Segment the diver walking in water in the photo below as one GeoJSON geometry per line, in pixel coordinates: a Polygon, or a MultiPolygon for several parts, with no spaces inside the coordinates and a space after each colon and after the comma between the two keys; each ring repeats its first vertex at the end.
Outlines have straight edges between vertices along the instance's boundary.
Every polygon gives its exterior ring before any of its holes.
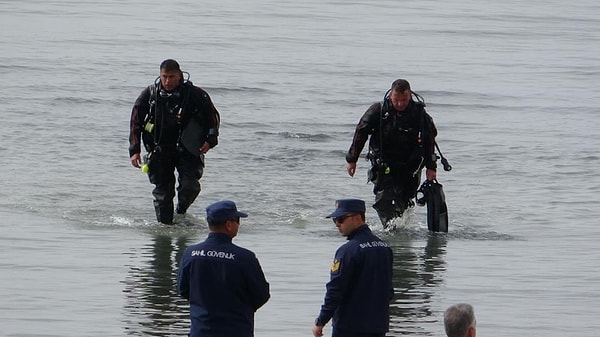
{"type": "Polygon", "coordinates": [[[423,98],[411,90],[409,82],[403,79],[398,79],[393,82],[391,87],[385,95],[383,101],[372,104],[361,118],[356,127],[351,146],[346,155],[347,171],[350,176],[354,176],[359,156],[368,138],[370,137],[367,157],[370,161],[369,180],[374,183],[375,202],[373,207],[377,212],[384,227],[388,227],[390,220],[401,216],[408,207],[414,206],[413,199],[419,186],[422,169],[426,167],[426,180],[431,181],[436,180],[437,158],[435,151],[435,138],[437,134],[437,130],[431,117],[425,110],[425,104],[423,98]]]}
{"type": "Polygon", "coordinates": [[[132,110],[130,122],[129,149],[131,165],[148,173],[149,181],[156,186],[153,190],[155,212],[158,222],[165,224],[173,224],[175,188],[176,179],[174,170],[177,170],[177,206],[175,210],[178,214],[184,214],[197,197],[201,189],[199,181],[203,174],[205,153],[218,144],[220,116],[206,91],[196,86],[190,81],[188,72],[186,80],[177,61],[168,59],[161,63],[159,76],[154,83],[143,90],[136,100],[132,110]],[[141,145],[142,141],[147,153],[142,160],[141,153],[141,145]]]}

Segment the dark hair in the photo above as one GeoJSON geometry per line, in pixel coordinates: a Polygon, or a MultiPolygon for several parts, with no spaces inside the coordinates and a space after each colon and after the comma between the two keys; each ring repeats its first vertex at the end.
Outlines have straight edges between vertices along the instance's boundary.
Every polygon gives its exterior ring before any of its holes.
{"type": "Polygon", "coordinates": [[[224,221],[212,221],[212,219],[208,219],[208,223],[209,227],[223,227],[228,220],[224,221]]]}
{"type": "Polygon", "coordinates": [[[180,68],[179,63],[176,61],[172,59],[165,59],[160,65],[160,69],[171,72],[169,71],[181,71],[180,68]]]}
{"type": "Polygon", "coordinates": [[[404,79],[397,79],[392,83],[391,90],[395,92],[401,93],[407,90],[412,90],[408,81],[404,79]]]}
{"type": "Polygon", "coordinates": [[[236,217],[227,220],[223,220],[215,221],[210,218],[207,218],[207,220],[209,227],[222,227],[229,221],[235,221],[239,223],[240,221],[240,217],[236,217]]]}

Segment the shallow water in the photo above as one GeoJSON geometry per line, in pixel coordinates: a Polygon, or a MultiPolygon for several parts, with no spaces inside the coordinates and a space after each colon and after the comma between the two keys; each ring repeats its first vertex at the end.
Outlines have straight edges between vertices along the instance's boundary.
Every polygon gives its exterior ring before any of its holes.
{"type": "Polygon", "coordinates": [[[600,179],[597,172],[600,136],[598,132],[600,5],[592,0],[572,3],[507,1],[481,4],[477,2],[317,1],[171,1],[169,5],[156,1],[0,1],[0,69],[3,81],[0,157],[0,231],[0,330],[4,336],[149,336],[186,335],[188,305],[174,293],[174,277],[182,248],[205,237],[204,208],[213,201],[232,198],[249,216],[235,242],[256,252],[271,286],[272,299],[256,314],[256,336],[307,336],[321,304],[334,250],[345,241],[325,217],[336,198],[352,196],[372,202],[371,185],[366,184],[367,161],[361,160],[354,179],[345,174],[344,159],[356,123],[369,104],[380,99],[395,78],[408,78],[414,90],[423,95],[439,129],[438,142],[455,169],[439,173],[449,207],[450,233],[427,234],[424,208],[414,208],[392,233],[383,231],[372,208],[367,211],[367,223],[395,248],[394,298],[390,336],[443,336],[443,310],[458,301],[474,304],[480,336],[597,336],[600,312],[600,257],[597,253],[600,179]],[[130,108],[140,91],[157,76],[159,63],[166,58],[177,58],[194,83],[208,90],[222,116],[220,144],[208,154],[201,196],[174,228],[155,225],[148,177],[131,167],[126,153],[130,108]]]}

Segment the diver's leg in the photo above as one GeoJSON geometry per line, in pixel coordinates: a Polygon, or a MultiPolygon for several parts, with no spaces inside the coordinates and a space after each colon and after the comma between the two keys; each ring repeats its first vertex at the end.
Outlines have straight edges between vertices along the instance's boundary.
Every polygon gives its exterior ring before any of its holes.
{"type": "Polygon", "coordinates": [[[178,196],[178,204],[176,210],[177,214],[184,214],[192,203],[195,201],[201,190],[201,185],[199,181],[203,174],[204,162],[204,156],[198,157],[192,155],[186,151],[179,157],[177,165],[178,177],[177,198],[178,196]]]}
{"type": "Polygon", "coordinates": [[[399,179],[400,182],[396,191],[395,196],[395,202],[397,206],[396,210],[402,214],[404,211],[410,207],[415,207],[414,199],[418,190],[420,181],[421,171],[419,170],[417,174],[413,176],[412,175],[404,176],[399,179]]]}
{"type": "Polygon", "coordinates": [[[376,191],[375,198],[375,202],[373,205],[373,207],[376,211],[384,228],[387,228],[389,225],[389,221],[395,217],[395,208],[393,204],[393,199],[392,195],[391,190],[387,189],[376,191]]]}
{"type": "Polygon", "coordinates": [[[165,224],[172,224],[173,220],[173,199],[175,195],[175,185],[174,166],[168,157],[161,153],[153,154],[152,162],[149,173],[149,181],[155,185],[155,187],[152,192],[154,198],[153,202],[158,222],[165,224]]]}
{"type": "Polygon", "coordinates": [[[387,179],[386,184],[385,193],[382,197],[386,200],[385,204],[386,206],[384,211],[389,219],[398,218],[402,217],[404,212],[409,206],[409,198],[407,197],[409,186],[407,179],[408,178],[405,172],[401,170],[393,170],[392,174],[386,176],[387,179]]]}
{"type": "Polygon", "coordinates": [[[374,182],[374,186],[375,202],[373,206],[377,213],[384,228],[388,228],[390,220],[398,216],[395,211],[394,200],[394,181],[391,175],[380,174],[374,182]]]}

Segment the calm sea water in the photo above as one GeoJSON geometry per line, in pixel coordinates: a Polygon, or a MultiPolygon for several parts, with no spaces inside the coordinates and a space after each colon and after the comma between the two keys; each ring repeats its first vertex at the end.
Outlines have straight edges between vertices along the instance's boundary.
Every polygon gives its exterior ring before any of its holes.
{"type": "Polygon", "coordinates": [[[344,158],[355,124],[369,104],[380,99],[394,78],[406,78],[425,99],[439,129],[439,144],[455,169],[438,175],[446,194],[451,221],[449,234],[428,234],[424,208],[414,208],[392,233],[383,231],[372,208],[368,210],[367,223],[394,247],[396,297],[393,302],[391,336],[442,336],[444,308],[461,301],[475,305],[480,336],[598,336],[600,310],[599,175],[600,4],[596,1],[470,1],[230,1],[16,1],[0,0],[0,74],[2,81],[0,147],[0,336],[184,336],[187,331],[187,304],[173,291],[177,262],[184,247],[207,236],[204,207],[219,199],[234,199],[249,216],[235,242],[256,252],[271,284],[272,298],[256,315],[256,337],[307,336],[321,304],[334,250],[345,241],[325,217],[337,198],[353,196],[372,202],[371,185],[366,183],[367,162],[361,160],[356,178],[346,176],[344,158]],[[128,120],[133,99],[157,76],[159,63],[166,58],[177,58],[194,83],[209,91],[222,116],[220,145],[208,153],[202,194],[178,225],[168,228],[155,224],[148,177],[130,166],[127,152],[128,120]]]}

